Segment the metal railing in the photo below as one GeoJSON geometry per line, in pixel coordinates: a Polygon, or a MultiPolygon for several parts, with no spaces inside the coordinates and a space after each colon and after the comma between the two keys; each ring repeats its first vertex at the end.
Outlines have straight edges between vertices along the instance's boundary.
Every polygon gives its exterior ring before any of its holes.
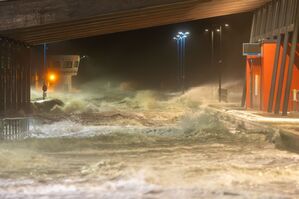
{"type": "Polygon", "coordinates": [[[3,119],[0,119],[0,140],[15,140],[24,138],[28,136],[29,136],[29,127],[30,123],[29,118],[7,118],[3,119]]]}

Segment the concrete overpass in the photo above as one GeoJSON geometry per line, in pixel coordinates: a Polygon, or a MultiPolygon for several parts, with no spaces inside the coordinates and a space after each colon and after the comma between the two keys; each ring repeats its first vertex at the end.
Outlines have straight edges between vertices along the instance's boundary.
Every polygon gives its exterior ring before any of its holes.
{"type": "Polygon", "coordinates": [[[10,0],[2,0],[0,3],[0,35],[24,42],[33,45],[67,40],[124,31],[189,21],[232,14],[252,11],[262,6],[271,0],[83,0],[10,0]]]}

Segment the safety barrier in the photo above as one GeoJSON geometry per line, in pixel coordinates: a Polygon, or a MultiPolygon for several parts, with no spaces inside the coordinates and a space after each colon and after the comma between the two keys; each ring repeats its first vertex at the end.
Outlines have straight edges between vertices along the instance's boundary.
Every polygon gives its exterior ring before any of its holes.
{"type": "Polygon", "coordinates": [[[24,138],[28,136],[29,136],[29,125],[30,123],[29,118],[7,118],[3,119],[0,119],[0,140],[15,140],[24,138]]]}

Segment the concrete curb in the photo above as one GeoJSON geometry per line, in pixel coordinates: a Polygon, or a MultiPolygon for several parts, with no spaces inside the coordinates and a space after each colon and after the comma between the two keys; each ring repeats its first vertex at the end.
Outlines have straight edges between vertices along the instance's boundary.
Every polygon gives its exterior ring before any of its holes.
{"type": "MultiPolygon", "coordinates": [[[[279,148],[284,148],[298,153],[299,151],[299,132],[295,130],[290,129],[289,127],[298,127],[298,125],[296,124],[290,124],[286,126],[279,126],[280,124],[281,123],[255,121],[251,119],[247,119],[243,117],[238,116],[236,113],[232,113],[233,109],[220,107],[218,106],[207,106],[206,109],[215,113],[220,114],[223,119],[227,121],[232,121],[236,124],[242,126],[245,130],[249,130],[260,131],[264,133],[271,133],[273,137],[276,133],[277,134],[281,137],[280,138],[281,143],[277,143],[279,148]]],[[[243,111],[246,112],[246,110],[243,111]]]]}

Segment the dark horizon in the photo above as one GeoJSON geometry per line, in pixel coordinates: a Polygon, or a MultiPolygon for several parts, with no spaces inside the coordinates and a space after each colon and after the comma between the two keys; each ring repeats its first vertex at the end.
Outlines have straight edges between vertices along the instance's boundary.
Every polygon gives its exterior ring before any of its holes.
{"type": "MultiPolygon", "coordinates": [[[[244,78],[245,64],[245,60],[242,55],[242,43],[249,42],[252,13],[245,13],[240,14],[194,21],[190,22],[130,31],[74,40],[51,44],[48,45],[48,54],[74,54],[87,55],[89,60],[83,60],[80,67],[78,76],[75,79],[78,85],[97,80],[115,80],[121,82],[134,82],[138,89],[155,89],[159,88],[172,89],[176,87],[177,75],[177,63],[176,42],[171,38],[179,31],[190,31],[191,35],[187,42],[186,55],[186,81],[188,87],[192,87],[207,83],[218,82],[218,72],[217,55],[215,58],[215,65],[211,68],[211,57],[210,38],[204,30],[215,24],[230,24],[229,30],[223,30],[223,75],[224,83],[229,79],[239,80],[244,78]],[[234,38],[233,42],[230,41],[234,38]]],[[[216,40],[216,50],[220,44],[216,40]]]]}

